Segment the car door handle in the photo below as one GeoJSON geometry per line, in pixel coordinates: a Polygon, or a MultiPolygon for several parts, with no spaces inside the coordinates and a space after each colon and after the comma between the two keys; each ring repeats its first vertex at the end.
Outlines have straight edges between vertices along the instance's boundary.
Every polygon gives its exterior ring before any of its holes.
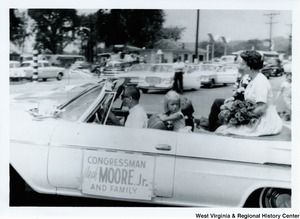
{"type": "Polygon", "coordinates": [[[170,151],[171,150],[171,146],[166,144],[159,144],[154,147],[158,150],[170,151]]]}

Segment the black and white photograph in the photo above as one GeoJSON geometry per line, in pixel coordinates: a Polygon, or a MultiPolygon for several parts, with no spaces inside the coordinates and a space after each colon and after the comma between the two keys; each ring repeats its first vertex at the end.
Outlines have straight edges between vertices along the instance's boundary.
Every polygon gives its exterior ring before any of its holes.
{"type": "Polygon", "coordinates": [[[158,218],[162,217],[191,218],[260,218],[300,218],[297,157],[299,151],[295,132],[299,114],[297,107],[298,93],[294,86],[298,79],[296,58],[299,52],[296,39],[299,35],[298,11],[299,1],[294,0],[283,2],[267,0],[259,8],[259,1],[239,1],[214,1],[209,3],[193,2],[187,7],[183,1],[166,2],[150,5],[128,1],[124,3],[85,3],[33,4],[7,3],[0,18],[5,18],[6,37],[1,38],[6,47],[2,52],[1,97],[4,101],[1,128],[1,179],[1,202],[4,210],[0,216],[33,216],[37,218],[44,216],[86,216],[97,217],[101,211],[106,217],[123,218],[158,218]]]}

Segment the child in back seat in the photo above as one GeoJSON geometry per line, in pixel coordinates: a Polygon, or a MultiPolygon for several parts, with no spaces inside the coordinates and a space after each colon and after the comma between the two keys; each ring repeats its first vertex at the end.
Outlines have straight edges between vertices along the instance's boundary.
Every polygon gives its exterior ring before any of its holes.
{"type": "Polygon", "coordinates": [[[180,95],[174,91],[170,91],[165,95],[164,102],[164,113],[160,114],[159,117],[162,121],[167,123],[171,125],[172,126],[174,131],[178,131],[183,128],[185,127],[185,119],[183,114],[181,111],[181,102],[180,95]]]}

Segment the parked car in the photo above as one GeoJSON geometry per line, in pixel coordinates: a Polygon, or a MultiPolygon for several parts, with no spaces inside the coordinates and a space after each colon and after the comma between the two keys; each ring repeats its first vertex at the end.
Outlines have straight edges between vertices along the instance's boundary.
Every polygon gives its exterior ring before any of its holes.
{"type": "Polygon", "coordinates": [[[70,68],[74,70],[79,69],[91,69],[91,64],[88,62],[80,60],[81,61],[76,61],[72,64],[70,68]]]}
{"type": "Polygon", "coordinates": [[[284,72],[284,69],[282,65],[281,66],[281,61],[278,59],[267,59],[269,60],[264,63],[264,67],[261,70],[262,73],[265,74],[268,79],[271,76],[282,76],[284,72]]]}
{"type": "Polygon", "coordinates": [[[9,60],[9,67],[12,68],[16,68],[20,67],[20,62],[19,61],[15,61],[11,60],[10,62],[9,60]]]}
{"type": "Polygon", "coordinates": [[[292,72],[292,62],[290,61],[288,61],[283,64],[284,73],[291,72],[292,72]]]}
{"type": "Polygon", "coordinates": [[[105,61],[104,61],[99,64],[93,65],[91,69],[92,69],[91,72],[98,76],[99,77],[100,77],[102,72],[103,72],[104,68],[105,67],[107,62],[105,61]]]}
{"type": "Polygon", "coordinates": [[[220,58],[220,63],[223,64],[231,64],[236,63],[237,59],[238,56],[236,55],[225,55],[220,58]]]}
{"type": "Polygon", "coordinates": [[[133,63],[134,62],[126,62],[115,60],[111,61],[109,61],[103,69],[103,73],[101,73],[104,79],[105,78],[114,78],[118,77],[119,72],[120,73],[124,73],[133,63]]]}
{"type": "Polygon", "coordinates": [[[125,84],[122,80],[110,81],[105,80],[98,83],[93,83],[69,87],[48,92],[44,92],[15,95],[11,101],[10,126],[10,196],[22,201],[22,195],[32,189],[38,193],[89,198],[94,199],[106,199],[180,206],[227,207],[243,207],[249,204],[256,207],[291,207],[291,152],[290,129],[286,127],[280,135],[261,137],[230,137],[204,132],[185,133],[155,129],[135,129],[112,125],[108,117],[111,112],[120,118],[124,118],[128,113],[128,108],[116,107],[125,84]],[[52,107],[42,107],[46,104],[52,107]],[[58,106],[54,107],[56,101],[58,106]]]}
{"type": "Polygon", "coordinates": [[[198,73],[200,76],[201,81],[201,85],[205,86],[206,87],[212,88],[216,85],[222,85],[233,84],[236,82],[239,72],[238,74],[238,69],[236,64],[219,65],[213,64],[202,64],[200,65],[199,66],[198,73]]]}
{"type": "MultiPolygon", "coordinates": [[[[38,63],[38,78],[43,80],[45,81],[50,78],[56,78],[57,80],[61,80],[64,75],[65,68],[57,67],[51,65],[48,61],[44,60],[39,60],[38,63]]],[[[32,80],[33,72],[34,71],[33,64],[34,64],[33,61],[26,61],[22,62],[21,66],[15,70],[21,79],[22,78],[32,80]]]]}
{"type": "MultiPolygon", "coordinates": [[[[139,80],[138,87],[145,93],[146,93],[150,90],[167,91],[171,89],[172,89],[174,81],[174,75],[175,73],[173,68],[173,64],[169,63],[165,63],[161,64],[154,64],[152,69],[151,72],[147,72],[141,76],[139,80]]],[[[183,74],[183,90],[199,89],[201,85],[200,82],[200,77],[196,74],[193,72],[188,72],[183,74]]]]}
{"type": "Polygon", "coordinates": [[[127,82],[130,83],[132,85],[138,85],[139,82],[141,77],[145,74],[149,73],[149,72],[153,71],[154,65],[155,64],[134,64],[127,70],[123,73],[118,74],[116,77],[117,78],[125,79],[129,81],[127,82]]]}
{"type": "Polygon", "coordinates": [[[9,61],[9,66],[10,70],[9,68],[10,78],[12,80],[16,79],[18,80],[23,77],[24,77],[24,75],[20,75],[20,73],[15,69],[20,67],[20,62],[18,61],[9,61]]]}

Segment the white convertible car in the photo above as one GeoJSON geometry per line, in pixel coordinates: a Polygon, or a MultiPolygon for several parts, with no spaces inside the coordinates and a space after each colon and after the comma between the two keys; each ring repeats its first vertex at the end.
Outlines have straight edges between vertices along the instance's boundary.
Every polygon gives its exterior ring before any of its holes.
{"type": "MultiPolygon", "coordinates": [[[[291,207],[291,142],[290,137],[291,131],[285,127],[282,133],[277,136],[246,138],[222,136],[201,131],[183,133],[156,129],[133,129],[112,125],[108,117],[109,112],[114,112],[119,118],[128,116],[128,110],[116,106],[123,88],[123,80],[101,81],[97,83],[70,87],[60,90],[52,90],[46,93],[16,95],[11,97],[10,132],[10,157],[11,171],[16,171],[24,181],[29,186],[38,193],[100,199],[119,200],[132,202],[149,203],[178,206],[231,207],[244,207],[248,206],[263,207],[291,207]],[[55,104],[61,101],[65,101],[60,106],[55,104]],[[62,93],[68,94],[63,97],[62,93]]],[[[17,179],[11,176],[11,192],[19,191],[15,183],[17,179]]]]}

